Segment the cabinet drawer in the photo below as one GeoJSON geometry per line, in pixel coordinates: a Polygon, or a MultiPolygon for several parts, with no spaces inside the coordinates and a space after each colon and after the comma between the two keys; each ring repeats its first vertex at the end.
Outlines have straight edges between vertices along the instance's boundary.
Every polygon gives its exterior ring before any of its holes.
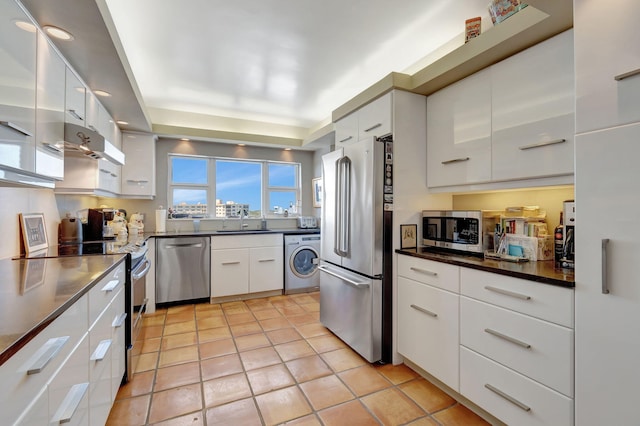
{"type": "Polygon", "coordinates": [[[476,353],[461,346],[460,353],[460,393],[502,421],[508,424],[521,426],[536,425],[573,425],[573,401],[569,398],[476,353]]]}
{"type": "Polygon", "coordinates": [[[407,279],[403,277],[398,277],[398,352],[421,367],[456,391],[458,390],[458,352],[459,348],[458,331],[459,320],[458,315],[458,295],[407,279]]]}
{"type": "Polygon", "coordinates": [[[87,295],[84,295],[6,362],[0,367],[0,424],[9,424],[25,409],[28,403],[47,383],[73,350],[87,330],[87,316],[88,308],[87,295]],[[38,372],[37,365],[41,367],[38,372]]]}
{"type": "Polygon", "coordinates": [[[89,357],[89,337],[86,333],[80,343],[65,362],[50,383],[48,388],[48,392],[50,420],[51,424],[64,423],[59,421],[70,416],[70,420],[64,424],[77,425],[85,425],[89,423],[89,382],[89,372],[87,368],[87,361],[89,357]]]}
{"type": "Polygon", "coordinates": [[[459,282],[459,267],[440,262],[431,261],[410,256],[398,255],[398,275],[426,284],[447,290],[458,294],[460,289],[459,282]]]}
{"type": "Polygon", "coordinates": [[[278,246],[282,247],[283,243],[283,234],[278,233],[276,234],[262,234],[240,235],[231,235],[213,236],[211,243],[211,249],[225,249],[242,248],[261,247],[278,246]]]}
{"type": "Polygon", "coordinates": [[[573,328],[574,308],[574,293],[572,289],[564,288],[482,271],[466,268],[461,268],[460,275],[460,289],[461,294],[525,314],[568,327],[573,328]]]}
{"type": "Polygon", "coordinates": [[[120,289],[124,287],[126,276],[126,269],[124,261],[119,264],[117,268],[113,270],[99,282],[93,286],[89,292],[89,325],[91,326],[102,312],[111,302],[120,289]]]}
{"type": "Polygon", "coordinates": [[[242,249],[211,250],[211,293],[212,297],[217,297],[244,294],[249,293],[249,249],[242,249]]]}
{"type": "Polygon", "coordinates": [[[111,406],[111,373],[112,375],[111,364],[112,356],[114,349],[113,343],[112,328],[113,318],[111,314],[111,304],[97,320],[89,332],[89,381],[90,422],[92,424],[104,424],[108,416],[111,406]]]}
{"type": "Polygon", "coordinates": [[[460,301],[460,344],[523,374],[570,397],[573,397],[573,336],[573,330],[461,296],[460,301]]]}
{"type": "Polygon", "coordinates": [[[125,339],[126,317],[122,317],[125,312],[125,291],[123,288],[115,298],[110,307],[111,316],[112,336],[113,340],[112,345],[111,386],[111,398],[114,402],[118,390],[125,372],[126,352],[125,339]]]}

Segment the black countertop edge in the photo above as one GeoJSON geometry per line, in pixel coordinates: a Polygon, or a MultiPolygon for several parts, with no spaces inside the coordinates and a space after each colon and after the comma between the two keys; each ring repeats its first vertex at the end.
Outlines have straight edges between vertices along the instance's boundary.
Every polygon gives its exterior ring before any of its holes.
{"type": "Polygon", "coordinates": [[[575,283],[574,272],[570,270],[555,268],[554,261],[525,262],[519,263],[489,259],[477,256],[454,253],[448,253],[441,251],[434,251],[428,248],[420,247],[421,248],[403,249],[397,249],[396,253],[420,258],[484,271],[547,284],[569,288],[575,288],[575,283]]]}
{"type": "Polygon", "coordinates": [[[320,228],[309,228],[307,229],[272,229],[268,230],[222,231],[211,230],[195,231],[187,231],[147,232],[144,233],[144,238],[165,238],[188,237],[213,236],[235,235],[249,235],[272,234],[297,235],[302,234],[320,234],[320,228]]]}
{"type": "MultiPolygon", "coordinates": [[[[113,269],[117,268],[120,263],[126,259],[127,254],[120,254],[122,259],[114,263],[103,271],[99,276],[96,276],[79,290],[71,296],[25,333],[10,345],[0,352],[0,367],[21,349],[76,302],[83,296],[101,280],[110,273],[113,269]]],[[[106,254],[102,256],[112,256],[115,254],[106,254]]],[[[55,257],[42,257],[50,259],[55,257]]]]}

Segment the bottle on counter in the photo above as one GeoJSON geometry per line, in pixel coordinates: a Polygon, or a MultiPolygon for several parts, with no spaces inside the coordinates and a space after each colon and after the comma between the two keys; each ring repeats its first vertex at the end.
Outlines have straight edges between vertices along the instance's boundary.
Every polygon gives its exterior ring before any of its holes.
{"type": "Polygon", "coordinates": [[[564,233],[563,218],[563,213],[561,210],[560,215],[560,220],[559,225],[556,226],[554,232],[554,252],[555,262],[556,266],[560,266],[562,257],[563,257],[564,245],[563,237],[564,233]]]}

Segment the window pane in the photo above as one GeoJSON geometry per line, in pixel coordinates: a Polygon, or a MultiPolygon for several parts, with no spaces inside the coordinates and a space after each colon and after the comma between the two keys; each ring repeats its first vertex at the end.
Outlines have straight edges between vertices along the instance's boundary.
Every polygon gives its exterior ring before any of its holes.
{"type": "Polygon", "coordinates": [[[282,214],[285,209],[291,214],[296,213],[296,191],[269,191],[269,211],[275,213],[282,214]]]}
{"type": "Polygon", "coordinates": [[[284,187],[295,188],[296,184],[296,175],[297,167],[296,165],[278,164],[269,164],[268,168],[269,174],[269,182],[268,186],[273,187],[284,187]]]}
{"type": "Polygon", "coordinates": [[[178,189],[174,188],[172,192],[173,194],[173,211],[177,214],[206,214],[208,210],[207,207],[207,190],[203,189],[178,189]]]}
{"type": "Polygon", "coordinates": [[[172,181],[173,185],[182,183],[191,184],[207,184],[207,159],[184,158],[178,157],[171,157],[172,181]]]}
{"type": "Polygon", "coordinates": [[[244,210],[248,210],[248,216],[260,217],[261,213],[261,202],[262,168],[260,163],[220,160],[216,160],[216,217],[233,216],[237,216],[244,210]]]}

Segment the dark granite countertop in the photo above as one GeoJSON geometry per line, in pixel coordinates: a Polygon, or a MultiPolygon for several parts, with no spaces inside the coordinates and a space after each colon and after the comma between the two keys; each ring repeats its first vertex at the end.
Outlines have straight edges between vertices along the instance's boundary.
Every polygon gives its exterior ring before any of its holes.
{"type": "Polygon", "coordinates": [[[0,283],[0,366],[74,303],[95,284],[126,258],[125,254],[111,255],[71,256],[54,258],[8,259],[0,259],[0,275],[2,279],[0,283]]]}
{"type": "Polygon", "coordinates": [[[572,288],[575,286],[574,271],[565,269],[555,268],[555,261],[541,261],[523,262],[519,263],[489,259],[471,255],[457,254],[440,251],[435,251],[431,248],[421,247],[420,248],[396,250],[397,253],[406,255],[485,271],[543,283],[572,288]]]}
{"type": "Polygon", "coordinates": [[[165,238],[186,237],[209,236],[240,235],[278,234],[279,233],[287,235],[306,234],[320,234],[320,228],[312,228],[304,229],[290,228],[288,229],[251,230],[243,230],[245,231],[235,230],[222,231],[216,230],[186,231],[149,232],[144,232],[144,238],[165,238]]]}

